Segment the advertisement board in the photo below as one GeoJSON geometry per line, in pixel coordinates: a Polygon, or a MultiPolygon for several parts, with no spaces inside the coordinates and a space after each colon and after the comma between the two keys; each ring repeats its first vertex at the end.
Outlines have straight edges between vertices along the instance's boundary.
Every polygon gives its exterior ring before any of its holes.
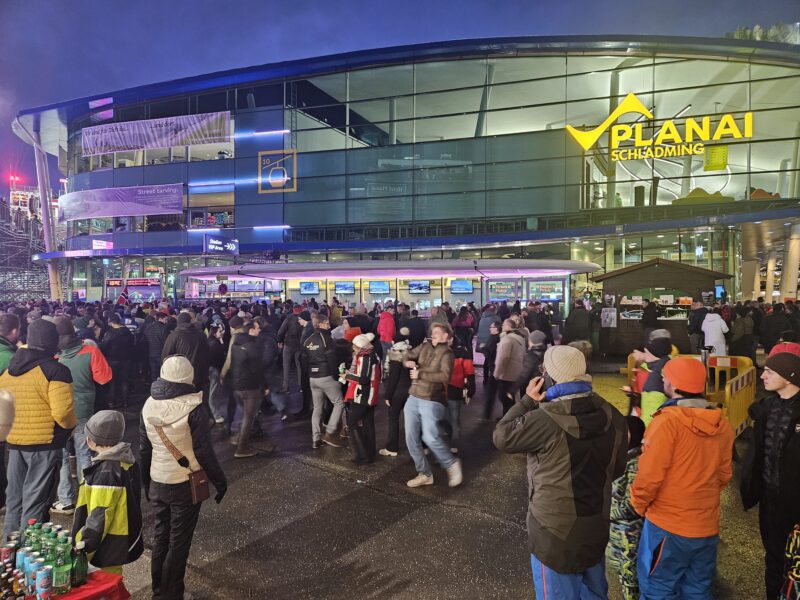
{"type": "Polygon", "coordinates": [[[517,295],[517,282],[510,282],[496,281],[488,283],[488,295],[490,301],[502,301],[515,300],[517,295]]]}

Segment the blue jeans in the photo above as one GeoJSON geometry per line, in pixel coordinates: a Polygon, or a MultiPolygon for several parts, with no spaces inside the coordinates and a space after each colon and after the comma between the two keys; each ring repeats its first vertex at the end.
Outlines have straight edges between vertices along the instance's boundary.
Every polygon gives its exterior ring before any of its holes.
{"type": "MultiPolygon", "coordinates": [[[[87,419],[80,419],[77,425],[73,431],[72,440],[74,444],[77,467],[78,482],[82,484],[83,478],[83,470],[91,465],[91,452],[86,441],[85,426],[87,419]]],[[[69,458],[70,451],[66,447],[63,451],[63,455],[58,488],[58,500],[63,504],[67,505],[72,504],[74,505],[77,499],[77,491],[73,485],[70,469],[69,458]]]]}
{"type": "Polygon", "coordinates": [[[9,450],[7,497],[6,502],[6,514],[2,539],[6,539],[11,532],[24,530],[23,524],[32,518],[45,523],[48,519],[51,499],[56,486],[56,480],[63,453],[62,449],[27,451],[14,448],[9,450]]]}
{"type": "Polygon", "coordinates": [[[702,538],[689,538],[672,534],[645,520],[640,540],[637,566],[641,600],[652,600],[681,598],[681,600],[712,600],[711,587],[716,566],[718,535],[702,538]]]}
{"type": "Polygon", "coordinates": [[[410,395],[405,405],[404,414],[406,442],[410,454],[414,461],[417,472],[426,475],[432,475],[430,464],[423,450],[422,443],[423,441],[440,465],[446,469],[453,465],[457,459],[453,457],[439,430],[438,422],[446,419],[446,410],[444,405],[437,401],[426,400],[410,395]]]}
{"type": "Polygon", "coordinates": [[[220,376],[220,370],[214,367],[209,367],[209,379],[210,383],[209,394],[209,407],[214,419],[224,418],[228,406],[229,396],[229,392],[222,382],[220,376]]]}
{"type": "Polygon", "coordinates": [[[564,574],[554,571],[539,561],[535,556],[531,554],[531,564],[536,596],[537,599],[556,600],[608,600],[608,588],[604,568],[604,559],[602,558],[597,564],[582,572],[564,574]]]}

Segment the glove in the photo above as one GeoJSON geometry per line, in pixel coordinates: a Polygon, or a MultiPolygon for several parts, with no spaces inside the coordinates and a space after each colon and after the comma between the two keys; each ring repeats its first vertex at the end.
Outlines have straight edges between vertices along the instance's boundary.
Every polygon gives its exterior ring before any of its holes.
{"type": "Polygon", "coordinates": [[[214,499],[217,504],[220,504],[222,500],[226,494],[227,490],[227,488],[223,488],[220,490],[218,490],[218,492],[214,499]]]}

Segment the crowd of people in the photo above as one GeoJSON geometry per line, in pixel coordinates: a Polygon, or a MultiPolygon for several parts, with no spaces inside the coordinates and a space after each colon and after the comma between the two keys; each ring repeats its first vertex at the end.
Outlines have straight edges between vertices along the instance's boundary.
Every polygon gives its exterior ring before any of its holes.
{"type": "MultiPolygon", "coordinates": [[[[141,497],[151,505],[154,523],[151,569],[153,598],[183,598],[185,569],[202,502],[213,495],[218,504],[226,495],[227,481],[211,443],[211,428],[220,428],[235,447],[234,458],[245,460],[267,455],[277,449],[258,416],[270,412],[282,421],[309,420],[310,448],[349,449],[357,466],[397,458],[406,448],[414,466],[407,487],[432,486],[438,463],[450,488],[463,484],[461,410],[483,389],[482,420],[496,424],[492,440],[501,452],[528,454],[528,526],[532,573],[538,597],[607,598],[606,561],[617,570],[626,598],[709,598],[719,538],[720,494],[732,477],[733,432],[720,407],[705,399],[707,368],[695,358],[676,356],[670,338],[652,327],[640,352],[644,373],[640,405],[626,417],[593,390],[588,360],[591,353],[591,311],[573,310],[560,333],[557,313],[546,303],[465,305],[454,311],[446,302],[424,317],[404,303],[356,307],[311,300],[304,302],[231,302],[127,304],[39,302],[0,304],[0,434],[7,433],[8,466],[0,478],[5,510],[4,536],[23,529],[30,518],[46,522],[50,513],[74,514],[73,536],[85,540],[93,565],[116,572],[141,554],[141,497]],[[118,409],[139,415],[137,460],[125,435],[125,417],[118,409]],[[382,404],[388,408],[386,440],[376,440],[375,412],[382,404]],[[476,385],[476,352],[482,356],[481,385],[476,385]],[[300,412],[291,412],[291,397],[302,398],[300,412]]],[[[797,597],[800,587],[800,551],[794,551],[795,570],[785,564],[785,549],[800,546],[800,484],[793,461],[800,445],[800,345],[792,342],[794,306],[746,304],[709,310],[693,305],[689,328],[698,324],[706,339],[693,338],[693,348],[709,344],[716,317],[745,333],[729,341],[749,350],[759,340],[769,356],[761,374],[768,396],[751,407],[755,433],[752,453],[742,470],[742,497],[746,508],[759,505],[768,598],[797,597]]]]}

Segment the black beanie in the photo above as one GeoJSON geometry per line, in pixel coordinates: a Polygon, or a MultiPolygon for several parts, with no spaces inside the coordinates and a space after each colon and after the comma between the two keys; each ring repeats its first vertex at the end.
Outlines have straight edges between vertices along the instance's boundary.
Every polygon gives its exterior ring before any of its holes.
{"type": "Polygon", "coordinates": [[[28,347],[38,349],[52,354],[56,353],[58,349],[59,335],[55,324],[47,320],[42,319],[38,319],[29,324],[27,332],[27,343],[28,347]]]}
{"type": "Polygon", "coordinates": [[[766,361],[765,366],[779,375],[790,383],[800,387],[800,357],[790,352],[779,352],[769,357],[766,361]]]}
{"type": "Polygon", "coordinates": [[[640,447],[642,444],[645,431],[645,425],[641,418],[629,414],[626,419],[629,435],[629,450],[630,450],[640,447]]]}
{"type": "Polygon", "coordinates": [[[649,341],[645,348],[652,354],[658,358],[662,358],[670,355],[672,348],[672,344],[669,338],[656,338],[649,341]]]}

